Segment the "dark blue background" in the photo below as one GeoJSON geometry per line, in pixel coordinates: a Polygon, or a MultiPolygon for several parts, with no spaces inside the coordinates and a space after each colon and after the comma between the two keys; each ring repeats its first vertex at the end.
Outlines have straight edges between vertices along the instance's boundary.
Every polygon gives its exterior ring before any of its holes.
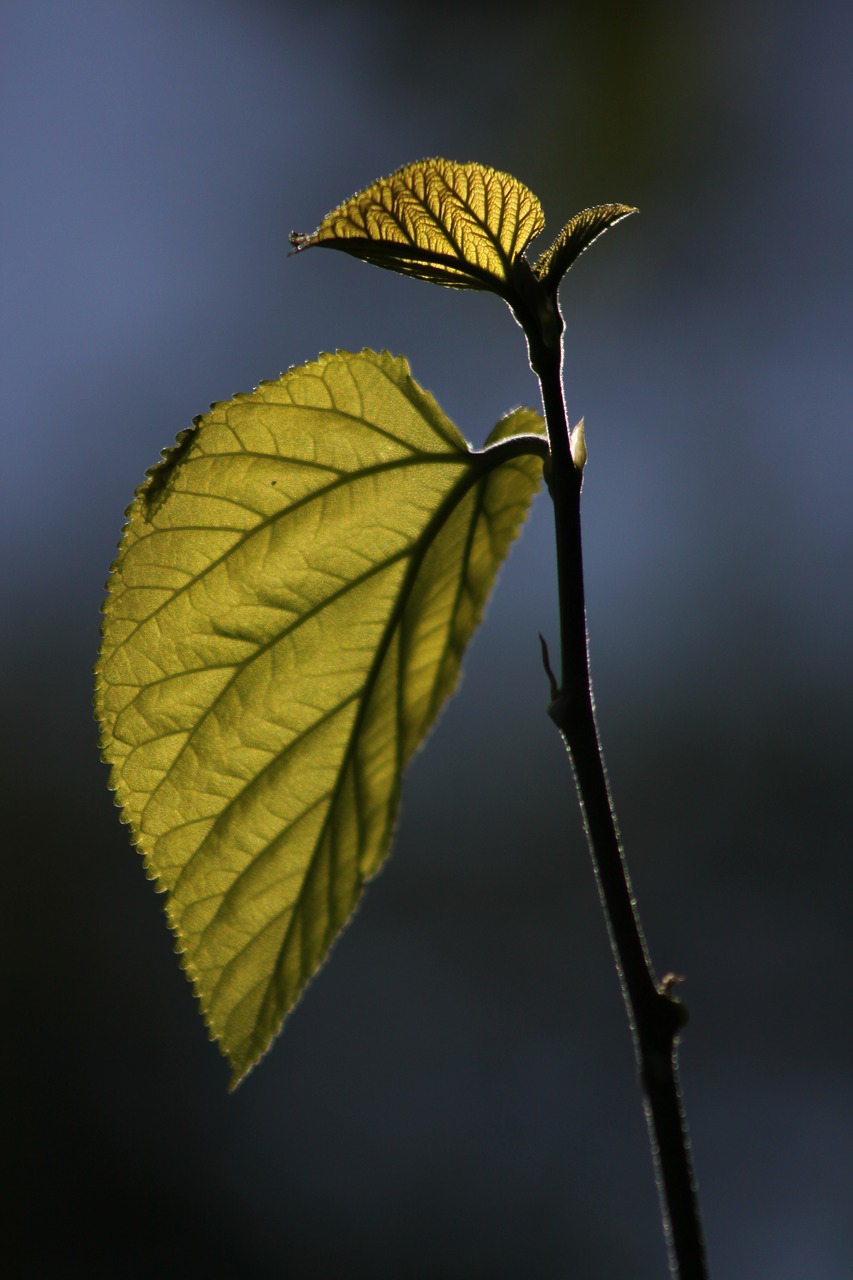
{"type": "Polygon", "coordinates": [[[599,714],[628,851],[657,967],[682,972],[692,1019],[681,1056],[715,1275],[733,1280],[845,1280],[853,1257],[853,1036],[850,1024],[851,904],[851,324],[853,202],[849,4],[748,1],[500,5],[277,4],[258,0],[7,0],[0,8],[3,494],[4,902],[4,1003],[13,1274],[27,1277],[294,1277],[413,1280],[663,1276],[665,1263],[630,1045],[561,745],[547,718],[536,631],[556,639],[549,502],[543,497],[504,573],[459,695],[411,772],[393,858],[269,1057],[233,1097],[174,957],[161,912],[109,800],[89,703],[100,599],[127,502],[146,469],[198,411],[327,348],[390,347],[478,444],[501,412],[537,398],[518,329],[496,299],[432,289],[329,253],[287,260],[287,232],[308,229],[349,192],[423,154],[480,160],[512,172],[541,196],[552,234],[579,207],[613,199],[642,207],[576,266],[564,291],[570,412],[585,415],[590,456],[585,492],[588,601],[599,714]]]}

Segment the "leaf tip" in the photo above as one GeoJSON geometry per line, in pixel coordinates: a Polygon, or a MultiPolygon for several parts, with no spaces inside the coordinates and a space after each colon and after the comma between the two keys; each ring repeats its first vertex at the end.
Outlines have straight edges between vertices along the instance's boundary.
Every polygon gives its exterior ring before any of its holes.
{"type": "Polygon", "coordinates": [[[288,256],[293,256],[298,253],[316,243],[316,232],[308,233],[300,233],[295,231],[291,231],[288,237],[288,241],[291,246],[291,250],[288,256]]]}

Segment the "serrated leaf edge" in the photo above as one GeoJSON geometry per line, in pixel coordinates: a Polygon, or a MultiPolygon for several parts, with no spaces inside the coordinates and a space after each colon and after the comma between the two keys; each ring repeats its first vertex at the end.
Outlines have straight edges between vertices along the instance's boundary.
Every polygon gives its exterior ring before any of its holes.
{"type": "MultiPolygon", "coordinates": [[[[100,644],[94,671],[94,714],[99,726],[98,742],[101,760],[109,769],[108,785],[121,823],[129,828],[131,845],[140,853],[144,872],[156,892],[167,895],[164,910],[180,966],[190,983],[211,1042],[215,1043],[232,1068],[229,1090],[233,1090],[268,1053],[282,1031],[286,1021],[328,959],[337,942],[354,918],[361,901],[361,890],[349,915],[330,941],[318,966],[306,979],[294,1003],[286,1010],[278,1029],[254,1059],[238,1069],[224,1046],[205,1003],[200,976],[188,955],[178,925],[173,917],[167,889],[152,862],[152,855],[144,846],[142,834],[138,836],[126,812],[125,789],[118,777],[118,766],[111,763],[106,754],[112,736],[105,728],[98,713],[98,705],[103,684],[101,666],[112,584],[117,576],[122,547],[135,511],[164,470],[163,484],[186,457],[206,417],[220,409],[252,397],[261,387],[279,384],[291,374],[300,373],[308,366],[290,365],[280,377],[261,381],[253,391],[236,393],[228,399],[211,402],[208,414],[197,415],[190,426],[177,433],[175,444],[164,449],[160,460],[149,468],[124,513],[125,520],[105,586],[105,596],[101,606],[100,644]]],[[[537,412],[519,407],[502,416],[490,433],[485,446],[478,450],[466,443],[466,451],[459,454],[472,463],[479,459],[480,466],[461,476],[434,513],[421,535],[425,554],[449,514],[470,489],[493,470],[513,457],[537,455],[543,461],[549,456],[544,421],[537,412]],[[525,413],[542,428],[539,433],[528,431],[494,439],[501,425],[520,413],[525,413]],[[437,532],[428,538],[427,533],[435,523],[437,532]],[[444,520],[438,518],[445,511],[444,520]]],[[[418,398],[426,397],[441,418],[453,426],[431,394],[419,385],[412,376],[409,362],[405,356],[395,356],[386,349],[378,352],[363,347],[357,354],[344,351],[322,352],[309,365],[323,365],[339,357],[357,355],[379,362],[388,361],[398,367],[409,389],[414,389],[418,398]]],[[[384,845],[385,853],[375,874],[384,866],[391,848],[398,818],[399,799],[404,773],[402,769],[397,778],[389,830],[384,845]]],[[[461,664],[455,681],[432,716],[418,744],[417,751],[422,749],[456,688],[461,676],[461,664]]],[[[360,706],[350,736],[353,741],[363,712],[360,706]]],[[[410,567],[405,577],[413,586],[418,576],[410,567]]],[[[482,619],[488,596],[472,630],[472,636],[482,619]]],[[[515,530],[513,541],[526,518],[526,512],[515,530]]],[[[388,620],[387,635],[393,635],[394,627],[388,620]]],[[[369,882],[370,877],[363,879],[361,889],[369,882]]],[[[375,657],[370,671],[377,666],[375,657]]],[[[497,581],[497,574],[488,595],[497,581]]]]}

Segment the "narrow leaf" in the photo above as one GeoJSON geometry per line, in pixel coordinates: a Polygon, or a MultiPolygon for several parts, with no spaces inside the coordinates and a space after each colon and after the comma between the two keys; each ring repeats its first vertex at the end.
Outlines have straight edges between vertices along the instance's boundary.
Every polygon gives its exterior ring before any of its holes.
{"type": "Polygon", "coordinates": [[[347,200],[326,216],[314,233],[290,236],[297,251],[314,246],[340,249],[379,266],[451,287],[492,290],[504,296],[509,284],[513,265],[545,224],[538,199],[512,176],[478,164],[429,159],[403,167],[347,200]]]}
{"type": "Polygon", "coordinates": [[[544,252],[534,265],[534,274],[549,287],[555,288],[578,257],[604,232],[630,214],[637,212],[635,208],[619,204],[606,204],[584,210],[574,216],[565,226],[548,250],[544,252]]]}
{"type": "Polygon", "coordinates": [[[209,1026],[230,1062],[235,1083],[261,1056],[387,854],[399,802],[402,772],[457,682],[462,655],[481,615],[494,578],[539,483],[546,447],[538,414],[519,409],[497,425],[485,449],[473,452],[430,396],[415,384],[403,359],[367,352],[329,355],[213,408],[154,470],[136,495],[108,587],[95,695],[111,782],[151,875],[167,894],[167,912],[209,1026]]]}

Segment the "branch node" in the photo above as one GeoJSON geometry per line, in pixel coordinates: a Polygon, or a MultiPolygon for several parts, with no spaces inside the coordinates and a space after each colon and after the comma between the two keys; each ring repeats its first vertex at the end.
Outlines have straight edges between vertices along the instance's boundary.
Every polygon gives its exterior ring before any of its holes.
{"type": "Polygon", "coordinates": [[[689,1019],[689,1012],[687,1006],[680,1001],[675,993],[675,988],[685,981],[685,976],[668,971],[657,986],[658,993],[666,1002],[673,1027],[673,1034],[678,1035],[686,1025],[689,1019]]]}

